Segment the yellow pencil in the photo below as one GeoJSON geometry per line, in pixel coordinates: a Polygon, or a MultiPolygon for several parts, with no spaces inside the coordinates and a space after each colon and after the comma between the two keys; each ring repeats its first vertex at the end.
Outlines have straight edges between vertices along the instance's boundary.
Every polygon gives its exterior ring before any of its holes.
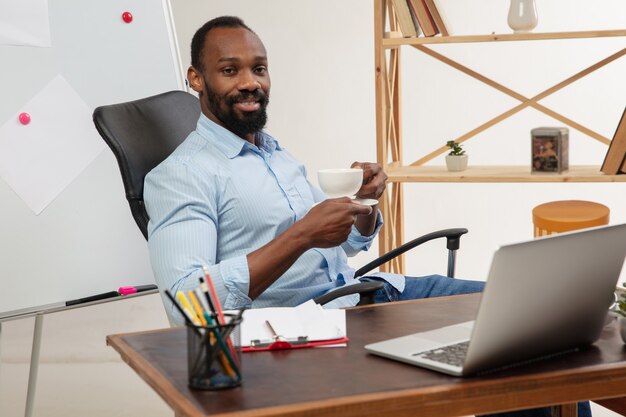
{"type": "Polygon", "coordinates": [[[201,307],[197,298],[195,294],[191,289],[187,293],[190,301],[193,306],[198,317],[203,326],[206,326],[207,324],[202,307],[201,307]]]}
{"type": "Polygon", "coordinates": [[[195,325],[199,325],[202,323],[201,322],[195,313],[189,301],[185,295],[182,291],[177,291],[176,296],[179,301],[181,306],[184,310],[190,317],[190,318],[195,325]]]}

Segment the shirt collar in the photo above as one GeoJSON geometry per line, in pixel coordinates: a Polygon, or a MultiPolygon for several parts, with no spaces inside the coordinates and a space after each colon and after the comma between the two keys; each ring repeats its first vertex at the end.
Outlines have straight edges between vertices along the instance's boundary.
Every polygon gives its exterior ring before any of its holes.
{"type": "Polygon", "coordinates": [[[197,127],[197,131],[200,136],[207,140],[227,157],[232,159],[242,153],[245,149],[257,152],[259,148],[271,154],[276,150],[283,150],[276,139],[264,131],[259,131],[257,140],[259,147],[251,144],[225,128],[217,124],[211,120],[201,112],[197,127]]]}

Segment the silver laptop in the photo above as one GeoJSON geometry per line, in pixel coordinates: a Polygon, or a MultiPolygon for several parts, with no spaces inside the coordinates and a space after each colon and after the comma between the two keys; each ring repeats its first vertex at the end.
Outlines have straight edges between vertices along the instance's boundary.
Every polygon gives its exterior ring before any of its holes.
{"type": "Polygon", "coordinates": [[[475,321],[450,326],[366,345],[365,349],[370,353],[453,375],[466,376],[564,352],[592,343],[598,339],[604,325],[608,309],[614,299],[614,293],[626,254],[626,223],[560,234],[500,247],[494,254],[488,278],[475,321]]]}

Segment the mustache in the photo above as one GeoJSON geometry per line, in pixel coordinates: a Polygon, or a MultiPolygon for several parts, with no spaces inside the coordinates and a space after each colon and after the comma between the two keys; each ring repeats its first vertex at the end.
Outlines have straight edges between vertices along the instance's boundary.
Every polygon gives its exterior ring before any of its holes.
{"type": "Polygon", "coordinates": [[[233,96],[226,97],[226,103],[231,106],[238,102],[249,101],[252,99],[259,102],[263,106],[267,105],[268,101],[268,96],[262,90],[258,89],[253,91],[242,92],[233,96]]]}

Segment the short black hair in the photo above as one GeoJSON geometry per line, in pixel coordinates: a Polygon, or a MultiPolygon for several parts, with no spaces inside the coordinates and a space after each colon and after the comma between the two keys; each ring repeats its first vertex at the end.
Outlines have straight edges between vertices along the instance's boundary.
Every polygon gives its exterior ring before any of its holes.
{"type": "Polygon", "coordinates": [[[226,27],[231,28],[243,28],[253,33],[254,33],[243,21],[241,18],[234,16],[220,16],[205,23],[202,27],[197,30],[192,39],[191,46],[191,65],[198,70],[203,70],[203,66],[200,57],[204,46],[207,33],[214,28],[226,27]]]}

